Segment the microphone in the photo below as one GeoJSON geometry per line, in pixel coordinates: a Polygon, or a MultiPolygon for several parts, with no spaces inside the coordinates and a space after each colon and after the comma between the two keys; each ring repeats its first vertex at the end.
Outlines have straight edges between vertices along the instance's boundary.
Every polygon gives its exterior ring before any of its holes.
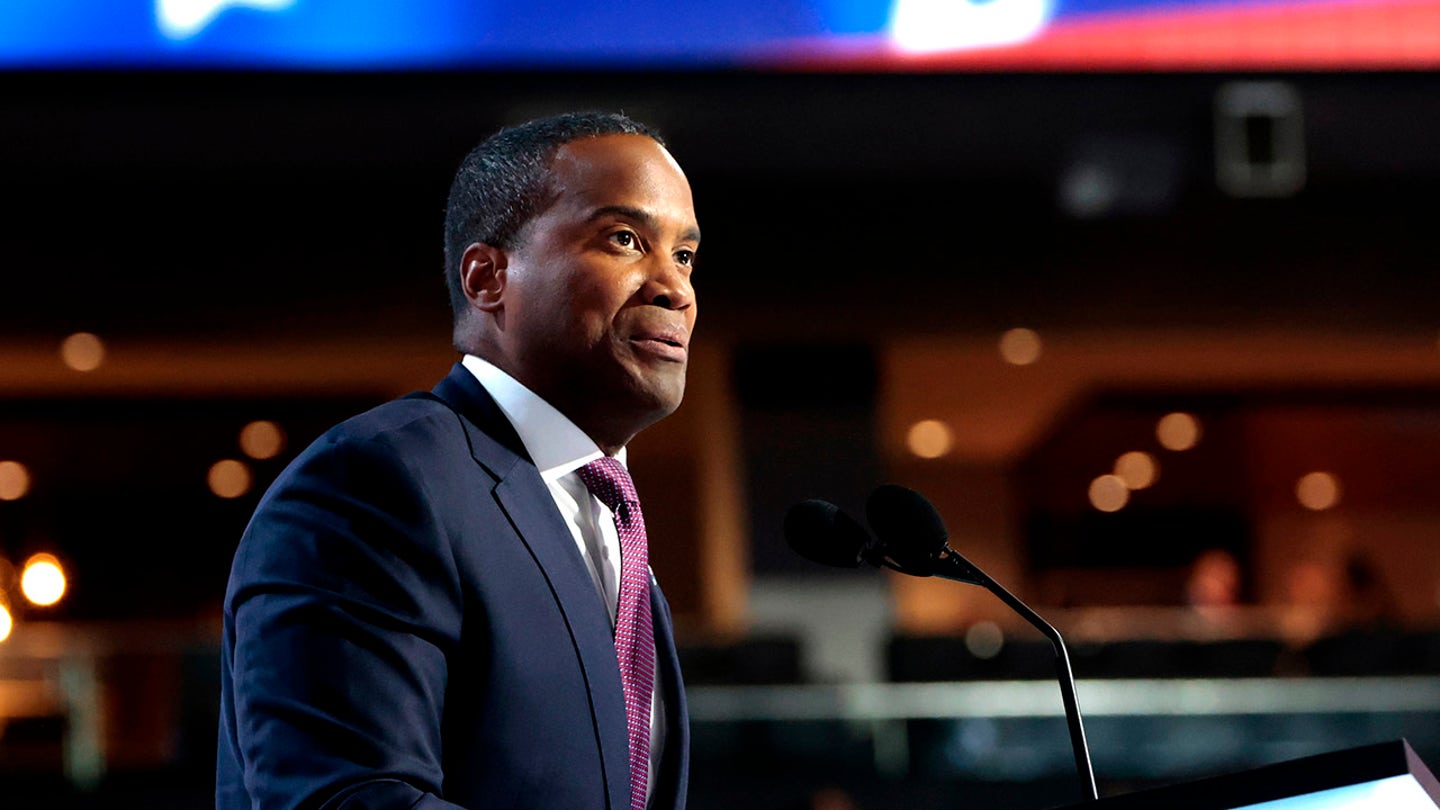
{"type": "Polygon", "coordinates": [[[877,567],[881,564],[876,554],[874,538],[861,524],[833,504],[819,499],[810,499],[794,505],[787,511],[783,526],[787,542],[793,550],[808,560],[832,567],[858,568],[862,561],[877,567]]]}
{"type": "Polygon", "coordinates": [[[1056,667],[1077,769],[1089,800],[1098,800],[1098,795],[1077,701],[1073,674],[1067,649],[1059,632],[1023,602],[950,547],[943,521],[933,504],[918,492],[893,484],[885,484],[873,491],[866,504],[867,519],[878,538],[878,545],[888,558],[900,561],[904,567],[895,569],[921,576],[934,576],[984,587],[996,595],[1049,639],[1055,652],[1056,667]]]}
{"type": "Polygon", "coordinates": [[[832,567],[858,568],[862,562],[876,568],[883,567],[914,576],[935,576],[987,588],[1051,640],[1076,766],[1089,800],[1099,799],[1078,705],[1068,652],[1060,633],[1023,602],[948,545],[948,535],[937,509],[919,492],[888,483],[874,490],[866,503],[866,516],[876,536],[832,503],[813,498],[793,505],[784,518],[784,534],[790,547],[808,560],[832,567]]]}
{"type": "Polygon", "coordinates": [[[858,568],[863,563],[876,568],[887,568],[915,576],[930,576],[928,562],[919,555],[903,555],[901,560],[877,541],[865,527],[834,504],[820,499],[811,499],[793,505],[785,515],[783,529],[788,545],[801,556],[814,562],[833,567],[858,568]]]}
{"type": "Polygon", "coordinates": [[[886,552],[905,564],[901,572],[919,576],[935,576],[985,586],[988,578],[965,559],[948,548],[948,535],[938,512],[920,493],[898,485],[886,484],[873,491],[866,503],[866,516],[886,552]]]}

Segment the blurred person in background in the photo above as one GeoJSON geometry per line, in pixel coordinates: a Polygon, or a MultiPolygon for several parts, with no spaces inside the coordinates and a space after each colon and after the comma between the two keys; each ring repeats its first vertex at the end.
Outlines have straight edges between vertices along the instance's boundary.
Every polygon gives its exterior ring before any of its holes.
{"type": "Polygon", "coordinates": [[[1334,565],[1320,559],[1307,558],[1294,561],[1286,570],[1283,581],[1281,626],[1283,634],[1292,645],[1304,645],[1331,631],[1341,610],[1340,598],[1341,586],[1334,565]]]}
{"type": "Polygon", "coordinates": [[[1369,555],[1355,550],[1346,557],[1343,568],[1344,598],[1347,609],[1343,620],[1347,627],[1352,630],[1387,631],[1400,629],[1403,622],[1401,612],[1397,598],[1375,562],[1369,555]]]}
{"type": "Polygon", "coordinates": [[[1230,551],[1219,548],[1212,548],[1200,553],[1193,561],[1187,578],[1185,596],[1187,604],[1192,608],[1203,611],[1221,610],[1237,606],[1241,603],[1242,573],[1240,563],[1230,551]]]}
{"type": "Polygon", "coordinates": [[[1184,601],[1189,610],[1194,630],[1214,637],[1229,637],[1243,635],[1245,631],[1244,615],[1241,609],[1243,604],[1244,572],[1237,556],[1227,549],[1217,547],[1207,549],[1198,554],[1191,563],[1185,582],[1184,601]]]}
{"type": "Polygon", "coordinates": [[[263,497],[237,549],[225,602],[217,808],[630,808],[682,808],[689,760],[686,706],[667,606],[647,566],[643,514],[625,465],[628,441],[680,405],[696,308],[691,278],[699,237],[689,182],[656,133],[637,121],[616,114],[576,113],[536,120],[492,135],[463,160],[452,185],[446,217],[446,269],[460,361],[437,387],[377,407],[330,430],[296,459],[263,497]]]}

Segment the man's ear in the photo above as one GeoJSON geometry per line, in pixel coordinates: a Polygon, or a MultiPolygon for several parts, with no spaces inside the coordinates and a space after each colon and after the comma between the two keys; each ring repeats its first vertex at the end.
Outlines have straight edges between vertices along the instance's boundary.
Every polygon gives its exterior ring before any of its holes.
{"type": "Polygon", "coordinates": [[[460,278],[462,289],[473,307],[492,314],[500,310],[506,281],[508,256],[503,249],[477,242],[469,245],[464,251],[460,260],[460,278]]]}

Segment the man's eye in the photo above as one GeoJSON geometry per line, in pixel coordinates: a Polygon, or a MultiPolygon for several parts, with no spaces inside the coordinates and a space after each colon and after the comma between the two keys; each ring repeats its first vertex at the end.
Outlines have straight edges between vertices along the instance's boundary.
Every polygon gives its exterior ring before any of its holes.
{"type": "Polygon", "coordinates": [[[611,238],[620,246],[626,248],[632,248],[638,246],[638,239],[635,234],[629,231],[621,231],[613,234],[611,238]]]}
{"type": "Polygon", "coordinates": [[[695,259],[695,252],[691,250],[681,250],[676,252],[675,257],[677,262],[684,266],[693,266],[695,259]]]}

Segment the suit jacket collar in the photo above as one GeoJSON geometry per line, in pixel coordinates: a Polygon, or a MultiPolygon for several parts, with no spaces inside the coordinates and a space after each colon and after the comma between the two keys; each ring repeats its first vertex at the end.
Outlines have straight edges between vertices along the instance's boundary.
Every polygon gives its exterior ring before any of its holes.
{"type": "Polygon", "coordinates": [[[628,808],[628,741],[623,694],[608,611],[595,589],[591,575],[541,476],[507,418],[467,368],[457,363],[448,376],[433,389],[433,394],[451,407],[462,421],[473,458],[497,481],[491,494],[542,571],[567,624],[588,688],[594,730],[603,758],[610,807],[628,808]]]}
{"type": "MultiPolygon", "coordinates": [[[[596,594],[590,575],[539,474],[510,422],[470,371],[458,363],[432,391],[462,419],[473,458],[497,480],[493,495],[547,576],[554,595],[572,629],[572,637],[589,685],[592,717],[605,764],[610,807],[628,808],[628,744],[623,696],[607,610],[596,594]]],[[[669,607],[657,585],[651,585],[660,678],[656,685],[665,690],[667,739],[650,806],[683,809],[688,787],[689,728],[687,707],[669,607]]]]}
{"type": "Polygon", "coordinates": [[[464,420],[472,456],[498,478],[503,478],[517,462],[530,461],[523,443],[508,420],[495,402],[469,371],[457,362],[450,372],[433,390],[433,394],[444,402],[464,420]]]}

